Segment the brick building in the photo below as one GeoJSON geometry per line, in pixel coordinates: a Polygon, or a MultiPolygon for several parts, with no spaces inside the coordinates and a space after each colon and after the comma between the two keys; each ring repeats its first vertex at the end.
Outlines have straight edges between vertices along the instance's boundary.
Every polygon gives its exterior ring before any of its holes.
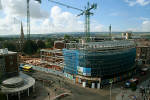
{"type": "Polygon", "coordinates": [[[6,78],[18,75],[18,66],[17,57],[17,53],[15,52],[8,51],[8,49],[0,49],[0,80],[2,78],[6,78]]]}
{"type": "Polygon", "coordinates": [[[65,48],[65,46],[64,41],[55,41],[54,44],[54,48],[57,49],[61,49],[65,48]]]}
{"type": "Polygon", "coordinates": [[[146,65],[144,66],[150,65],[150,46],[137,46],[136,49],[136,60],[138,65],[146,65]]]}
{"type": "Polygon", "coordinates": [[[150,40],[144,39],[138,39],[140,40],[136,40],[136,45],[137,43],[136,50],[136,59],[137,65],[146,66],[150,66],[150,40]]]}

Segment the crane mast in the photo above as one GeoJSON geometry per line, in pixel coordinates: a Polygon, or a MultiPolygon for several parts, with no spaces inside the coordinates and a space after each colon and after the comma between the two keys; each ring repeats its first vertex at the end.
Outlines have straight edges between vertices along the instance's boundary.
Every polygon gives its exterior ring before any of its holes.
{"type": "Polygon", "coordinates": [[[27,0],[27,39],[30,40],[30,11],[29,4],[29,0],[27,0]]]}
{"type": "MultiPolygon", "coordinates": [[[[29,4],[30,0],[27,0],[27,39],[30,40],[30,8],[29,4]]],[[[40,3],[41,3],[41,0],[34,0],[36,1],[40,3]]]]}

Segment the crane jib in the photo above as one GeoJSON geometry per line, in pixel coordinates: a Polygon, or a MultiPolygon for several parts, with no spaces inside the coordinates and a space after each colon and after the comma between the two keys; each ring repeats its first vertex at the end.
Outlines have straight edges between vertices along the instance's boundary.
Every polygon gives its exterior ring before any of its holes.
{"type": "Polygon", "coordinates": [[[55,1],[51,0],[47,0],[54,3],[55,3],[59,5],[66,6],[64,7],[70,8],[81,11],[81,13],[76,16],[86,15],[85,16],[85,38],[86,36],[85,40],[86,42],[90,42],[90,16],[94,14],[95,13],[90,12],[90,10],[95,9],[97,8],[97,4],[94,4],[90,5],[88,1],[87,5],[84,10],[78,8],[68,5],[55,1]]]}

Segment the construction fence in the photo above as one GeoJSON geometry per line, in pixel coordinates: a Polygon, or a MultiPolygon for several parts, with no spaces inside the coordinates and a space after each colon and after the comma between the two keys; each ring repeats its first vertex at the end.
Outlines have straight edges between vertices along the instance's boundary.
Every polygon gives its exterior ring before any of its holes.
{"type": "Polygon", "coordinates": [[[52,74],[62,76],[64,76],[64,73],[60,71],[53,70],[51,69],[38,66],[30,65],[32,64],[26,64],[30,66],[35,70],[40,71],[52,74]]]}

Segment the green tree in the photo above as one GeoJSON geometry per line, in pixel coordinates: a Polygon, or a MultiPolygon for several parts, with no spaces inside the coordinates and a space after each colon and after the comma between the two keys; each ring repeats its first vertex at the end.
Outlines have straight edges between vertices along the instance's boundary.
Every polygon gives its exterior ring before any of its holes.
{"type": "Polygon", "coordinates": [[[64,40],[70,40],[71,38],[71,36],[66,34],[64,36],[64,40]]]}
{"type": "Polygon", "coordinates": [[[0,100],[6,100],[6,98],[4,94],[0,92],[0,100]]]}
{"type": "Polygon", "coordinates": [[[6,42],[3,43],[3,48],[8,48],[8,50],[12,51],[16,51],[16,44],[15,43],[6,41],[6,42]]]}
{"type": "Polygon", "coordinates": [[[136,91],[137,87],[136,83],[131,83],[131,89],[132,91],[136,91]]]}
{"type": "Polygon", "coordinates": [[[24,44],[23,48],[23,52],[26,54],[30,54],[28,55],[35,54],[36,53],[38,48],[37,49],[37,45],[34,41],[30,40],[27,40],[24,44]]]}
{"type": "Polygon", "coordinates": [[[54,40],[53,40],[50,38],[47,39],[45,45],[46,43],[46,48],[52,48],[54,45],[54,40]]]}
{"type": "Polygon", "coordinates": [[[3,40],[0,36],[0,41],[4,41],[3,40]]]}
{"type": "Polygon", "coordinates": [[[37,46],[40,50],[41,49],[46,47],[45,42],[41,41],[43,40],[38,40],[37,42],[37,46]]]}

